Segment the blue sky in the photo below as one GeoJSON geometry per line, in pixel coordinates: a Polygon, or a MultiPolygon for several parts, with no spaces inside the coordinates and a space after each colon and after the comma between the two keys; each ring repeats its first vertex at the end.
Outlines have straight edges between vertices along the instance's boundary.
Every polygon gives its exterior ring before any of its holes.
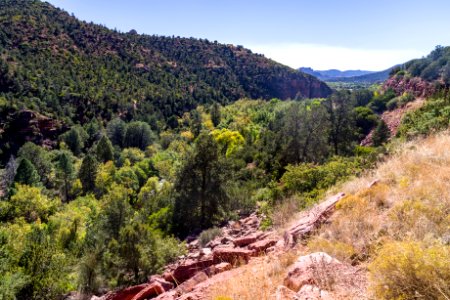
{"type": "Polygon", "coordinates": [[[98,23],[123,31],[134,29],[141,33],[175,36],[205,38],[221,42],[242,45],[275,60],[295,68],[308,66],[318,69],[358,69],[381,70],[402,62],[425,55],[437,45],[450,45],[450,1],[446,0],[409,1],[403,0],[264,0],[104,0],[50,0],[49,2],[68,11],[81,19],[98,23]]]}

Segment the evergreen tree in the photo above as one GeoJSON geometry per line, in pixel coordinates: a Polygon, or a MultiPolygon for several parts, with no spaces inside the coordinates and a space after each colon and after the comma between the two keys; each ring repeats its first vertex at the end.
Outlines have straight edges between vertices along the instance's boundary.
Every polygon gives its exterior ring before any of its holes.
{"type": "Polygon", "coordinates": [[[57,170],[56,174],[61,184],[61,192],[63,196],[64,201],[67,201],[69,197],[68,193],[69,193],[71,182],[74,176],[74,168],[72,160],[69,154],[65,152],[63,152],[59,155],[57,165],[57,170]]]}
{"type": "Polygon", "coordinates": [[[95,183],[97,172],[98,163],[94,156],[92,154],[88,154],[83,158],[82,163],[79,172],[78,176],[82,184],[83,190],[85,193],[93,191],[95,187],[95,183]]]}
{"type": "Polygon", "coordinates": [[[108,124],[106,130],[108,136],[113,145],[121,147],[123,147],[123,145],[126,129],[126,123],[122,120],[118,118],[111,120],[108,124]]]}
{"type": "Polygon", "coordinates": [[[18,152],[18,156],[21,158],[25,158],[31,162],[34,166],[39,175],[41,181],[47,186],[50,182],[50,175],[52,172],[53,166],[49,156],[49,152],[42,147],[35,144],[31,142],[27,142],[22,146],[18,152]]]}
{"type": "Polygon", "coordinates": [[[191,131],[194,135],[194,137],[197,137],[200,133],[202,129],[202,121],[200,113],[196,110],[194,110],[190,112],[191,118],[190,123],[191,131]]]}
{"type": "Polygon", "coordinates": [[[96,153],[97,159],[98,161],[103,163],[108,161],[112,161],[114,158],[114,150],[111,142],[106,135],[103,135],[101,139],[99,141],[96,147],[96,153]]]}
{"type": "Polygon", "coordinates": [[[380,120],[372,135],[372,142],[373,146],[380,146],[388,140],[390,136],[390,132],[389,128],[386,123],[382,120],[380,120]]]}
{"type": "Polygon", "coordinates": [[[14,181],[18,183],[27,185],[32,186],[38,185],[40,181],[39,175],[34,166],[28,159],[24,158],[22,158],[19,163],[16,174],[14,180],[14,181]]]}
{"type": "Polygon", "coordinates": [[[72,152],[73,154],[77,156],[81,154],[83,149],[84,149],[86,138],[87,140],[87,134],[82,127],[73,127],[73,128],[63,135],[63,140],[72,152]]]}
{"type": "Polygon", "coordinates": [[[152,143],[154,139],[154,135],[148,124],[144,122],[140,121],[136,121],[128,124],[125,135],[124,142],[124,147],[134,147],[143,150],[152,143]]]}
{"type": "Polygon", "coordinates": [[[226,212],[228,201],[228,197],[225,191],[225,185],[229,177],[228,166],[219,158],[218,151],[218,146],[210,134],[202,133],[197,139],[194,152],[186,160],[177,177],[174,188],[176,193],[173,220],[176,235],[183,236],[187,235],[189,231],[207,228],[213,225],[220,217],[221,210],[226,212]]]}
{"type": "Polygon", "coordinates": [[[353,107],[349,91],[340,91],[331,95],[325,104],[328,110],[330,124],[331,124],[329,136],[331,144],[335,155],[350,154],[353,149],[352,144],[357,138],[357,130],[353,111],[353,107]]]}
{"type": "Polygon", "coordinates": [[[91,147],[93,143],[99,139],[101,134],[99,121],[94,118],[93,118],[90,122],[84,125],[84,128],[86,132],[88,137],[87,142],[87,147],[91,147]]]}
{"type": "Polygon", "coordinates": [[[215,103],[211,106],[211,119],[215,127],[216,127],[220,124],[221,120],[221,117],[220,104],[216,103],[218,102],[213,102],[215,103]]]}

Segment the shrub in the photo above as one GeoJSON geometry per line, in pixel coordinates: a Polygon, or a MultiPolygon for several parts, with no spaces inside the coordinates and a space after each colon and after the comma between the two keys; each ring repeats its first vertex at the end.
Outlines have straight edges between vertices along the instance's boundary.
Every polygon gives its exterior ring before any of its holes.
{"type": "Polygon", "coordinates": [[[394,206],[390,212],[389,217],[391,223],[391,227],[394,237],[403,238],[406,236],[416,239],[423,239],[427,236],[432,236],[436,238],[442,237],[446,232],[450,225],[450,218],[448,218],[448,210],[444,204],[435,203],[429,204],[423,201],[415,200],[406,200],[394,206]]]}
{"type": "Polygon", "coordinates": [[[399,98],[397,97],[392,99],[388,102],[387,101],[386,108],[391,111],[395,109],[399,106],[399,98]]]}
{"type": "Polygon", "coordinates": [[[371,287],[377,299],[449,299],[450,295],[450,269],[447,264],[450,260],[450,247],[443,245],[437,244],[427,248],[421,243],[407,241],[409,242],[393,242],[385,244],[380,250],[377,257],[369,266],[371,287]]]}
{"type": "Polygon", "coordinates": [[[216,227],[212,227],[212,228],[202,231],[198,239],[201,246],[205,248],[206,244],[217,237],[222,235],[222,233],[221,229],[216,227]]]}

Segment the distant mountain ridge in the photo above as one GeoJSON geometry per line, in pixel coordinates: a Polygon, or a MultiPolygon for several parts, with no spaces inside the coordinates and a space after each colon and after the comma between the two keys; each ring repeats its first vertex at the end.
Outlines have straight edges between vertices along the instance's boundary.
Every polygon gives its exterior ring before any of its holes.
{"type": "Polygon", "coordinates": [[[348,70],[342,71],[337,69],[321,70],[315,70],[311,68],[307,67],[303,67],[298,70],[300,71],[314,76],[321,80],[328,81],[326,80],[333,79],[347,77],[353,77],[365,75],[373,73],[375,73],[374,71],[360,70],[348,70]]]}
{"type": "Polygon", "coordinates": [[[396,67],[396,66],[387,69],[379,72],[375,72],[363,75],[357,76],[346,77],[338,78],[332,78],[325,81],[332,82],[344,82],[363,83],[370,84],[379,83],[383,82],[389,78],[389,75],[392,69],[396,67]]]}
{"type": "Polygon", "coordinates": [[[355,70],[351,70],[343,71],[333,69],[321,71],[310,68],[304,67],[298,70],[316,77],[321,80],[328,82],[360,83],[367,84],[381,83],[388,79],[390,73],[393,68],[400,66],[398,65],[392,67],[382,71],[377,72],[375,71],[355,70]]]}

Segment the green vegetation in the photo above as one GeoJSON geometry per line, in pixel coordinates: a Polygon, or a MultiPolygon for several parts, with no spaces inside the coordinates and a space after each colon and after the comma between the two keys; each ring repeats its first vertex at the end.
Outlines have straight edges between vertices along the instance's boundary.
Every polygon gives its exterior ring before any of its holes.
{"type": "MultiPolygon", "coordinates": [[[[143,121],[126,121],[116,118],[103,125],[91,120],[83,126],[76,125],[56,139],[60,144],[53,150],[28,142],[19,149],[17,159],[12,158],[2,173],[2,187],[5,197],[0,203],[1,232],[5,232],[1,247],[11,250],[2,266],[5,276],[1,278],[3,286],[10,280],[15,280],[5,293],[32,298],[50,298],[68,291],[77,289],[85,294],[95,293],[100,289],[140,283],[183,252],[185,247],[177,239],[218,225],[243,213],[254,211],[258,207],[267,215],[287,197],[294,197],[298,206],[306,206],[317,200],[325,189],[343,179],[358,173],[374,161],[373,149],[357,146],[368,125],[360,126],[361,120],[375,117],[367,106],[371,102],[361,95],[342,91],[328,98],[298,101],[284,101],[240,100],[228,106],[201,106],[176,118],[171,127],[159,132],[153,130],[143,121]],[[358,103],[365,103],[366,114],[357,113],[358,103]],[[37,242],[45,246],[45,251],[38,247],[37,242]]],[[[201,239],[205,244],[219,233],[216,228],[202,233],[201,239]]]]}
{"type": "MultiPolygon", "coordinates": [[[[218,225],[256,210],[267,217],[263,225],[282,224],[283,220],[274,220],[274,213],[310,205],[319,199],[327,189],[373,165],[379,148],[358,146],[362,140],[373,128],[375,146],[383,145],[389,137],[389,131],[378,115],[384,111],[403,105],[412,100],[412,94],[397,95],[395,90],[342,90],[334,92],[313,78],[285,67],[241,47],[227,46],[205,40],[126,34],[83,22],[45,3],[29,0],[0,2],[0,148],[0,270],[0,299],[56,299],[68,291],[79,290],[86,297],[101,290],[141,283],[185,252],[185,245],[180,240],[191,234],[200,234],[200,243],[205,244],[219,234],[218,225]],[[306,91],[297,88],[306,85],[306,91]]],[[[440,96],[405,118],[399,134],[406,136],[422,134],[448,126],[448,96],[440,96]]],[[[363,209],[370,203],[368,194],[341,201],[339,208],[371,228],[371,220],[364,217],[363,209]]],[[[361,245],[352,240],[343,242],[334,251],[349,259],[366,259],[375,251],[369,241],[361,245]]],[[[378,195],[373,202],[382,207],[387,200],[378,195]]],[[[319,240],[316,244],[322,247],[331,247],[332,241],[319,240]]],[[[364,232],[351,228],[355,238],[364,232]]]]}
{"type": "Polygon", "coordinates": [[[408,113],[404,118],[398,132],[399,136],[409,138],[417,136],[424,135],[443,130],[448,128],[450,117],[450,95],[447,93],[440,93],[429,99],[427,101],[422,107],[415,111],[408,113]]]}
{"type": "MultiPolygon", "coordinates": [[[[109,120],[119,116],[126,120],[143,121],[156,131],[173,126],[176,119],[200,104],[227,104],[244,97],[268,99],[275,97],[283,99],[328,96],[332,91],[327,85],[313,77],[277,63],[240,46],[225,45],[202,39],[140,35],[133,33],[121,33],[95,24],[83,22],[47,3],[35,0],[3,0],[0,4],[0,119],[5,121],[7,116],[21,109],[26,108],[63,121],[68,125],[92,123],[91,129],[98,125],[98,119],[109,120]]],[[[87,136],[77,130],[72,130],[63,139],[76,156],[92,136],[87,136]]],[[[2,151],[9,154],[14,139],[5,137],[0,142],[2,151]]],[[[146,142],[141,145],[132,135],[124,140],[142,149],[146,142]]],[[[218,114],[213,114],[213,123],[218,123],[218,114]]]]}

